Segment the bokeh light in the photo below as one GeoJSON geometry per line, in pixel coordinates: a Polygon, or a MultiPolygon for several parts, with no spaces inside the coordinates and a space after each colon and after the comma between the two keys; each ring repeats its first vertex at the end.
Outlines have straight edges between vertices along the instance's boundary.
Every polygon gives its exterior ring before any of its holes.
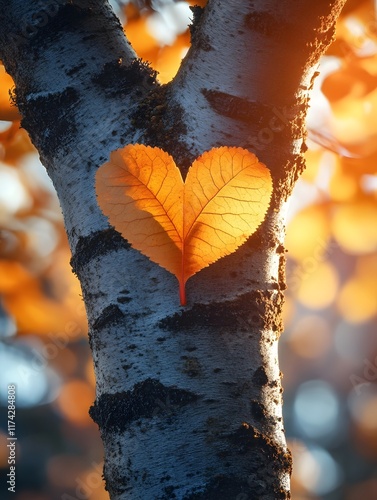
{"type": "Polygon", "coordinates": [[[324,355],[328,350],[332,342],[330,326],[322,316],[308,314],[296,321],[288,335],[290,336],[286,340],[289,344],[290,348],[303,358],[315,359],[324,355]]]}
{"type": "MultiPolygon", "coordinates": [[[[336,269],[331,262],[321,262],[314,259],[304,261],[302,278],[297,287],[296,295],[298,300],[307,307],[316,310],[326,308],[332,304],[337,294],[339,281],[336,269]]],[[[288,279],[288,286],[289,284],[289,277],[288,279]]]]}
{"type": "Polygon", "coordinates": [[[92,386],[83,380],[79,379],[74,379],[68,381],[62,388],[57,399],[57,406],[62,416],[80,426],[85,426],[93,423],[89,416],[88,409],[93,403],[95,398],[95,392],[92,386]]]}
{"type": "Polygon", "coordinates": [[[335,434],[336,429],[340,427],[341,423],[340,409],[338,400],[334,390],[327,382],[320,380],[310,380],[300,385],[297,391],[293,406],[294,417],[296,421],[297,426],[305,436],[315,439],[326,438],[326,439],[335,434]]]}
{"type": "Polygon", "coordinates": [[[343,479],[341,470],[339,466],[332,456],[323,448],[316,446],[306,448],[302,448],[298,454],[297,452],[295,457],[296,469],[296,473],[298,478],[308,493],[318,495],[318,497],[324,496],[330,493],[337,488],[343,479]]]}

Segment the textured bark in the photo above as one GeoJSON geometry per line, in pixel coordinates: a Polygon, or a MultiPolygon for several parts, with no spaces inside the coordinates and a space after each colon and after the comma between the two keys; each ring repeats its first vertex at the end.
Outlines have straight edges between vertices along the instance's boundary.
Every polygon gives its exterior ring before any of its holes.
{"type": "Polygon", "coordinates": [[[281,384],[277,356],[284,288],[284,215],[286,201],[304,165],[304,121],[316,63],[333,36],[335,21],[345,0],[324,1],[264,0],[243,2],[210,0],[203,13],[197,8],[191,48],[176,78],[167,86],[160,86],[152,69],[139,61],[124,36],[120,25],[105,2],[98,0],[36,2],[31,0],[0,1],[0,57],[16,83],[16,100],[28,131],[58,192],[72,253],[72,265],[81,282],[90,326],[90,340],[97,381],[97,397],[90,414],[99,425],[105,449],[105,480],[111,499],[204,499],[289,499],[290,455],[286,447],[282,418],[281,384]],[[114,148],[137,142],[158,146],[170,152],[185,173],[195,156],[217,145],[249,147],[270,168],[274,182],[274,195],[265,222],[241,249],[194,276],[187,284],[188,307],[179,307],[177,280],[129,246],[109,225],[97,206],[94,188],[94,172],[114,148]]]}

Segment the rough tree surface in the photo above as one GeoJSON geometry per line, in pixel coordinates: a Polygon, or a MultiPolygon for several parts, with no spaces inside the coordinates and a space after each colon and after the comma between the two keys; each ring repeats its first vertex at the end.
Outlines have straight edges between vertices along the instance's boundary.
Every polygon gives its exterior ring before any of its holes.
{"type": "Polygon", "coordinates": [[[335,21],[345,0],[275,0],[233,1],[210,0],[203,11],[196,7],[191,48],[173,82],[161,87],[153,70],[136,57],[108,3],[102,0],[0,1],[0,58],[16,82],[15,99],[23,117],[22,126],[28,131],[58,192],[72,253],[72,267],[81,282],[90,328],[90,340],[97,379],[96,400],[90,412],[99,426],[105,449],[104,477],[111,499],[272,500],[289,498],[290,455],[286,446],[282,417],[281,383],[277,355],[285,281],[284,217],[286,201],[304,165],[304,120],[318,60],[334,36],[335,21]],[[265,222],[241,249],[197,274],[187,283],[188,306],[180,308],[175,278],[136,251],[111,228],[95,202],[94,178],[97,167],[108,159],[110,151],[129,143],[137,142],[160,147],[172,155],[184,174],[195,157],[215,146],[239,146],[250,149],[271,169],[275,191],[265,222]]]}

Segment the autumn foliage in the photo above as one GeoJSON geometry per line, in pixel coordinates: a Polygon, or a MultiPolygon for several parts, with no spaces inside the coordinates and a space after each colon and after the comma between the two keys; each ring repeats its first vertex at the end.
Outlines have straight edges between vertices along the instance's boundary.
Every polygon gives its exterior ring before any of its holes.
{"type": "Polygon", "coordinates": [[[182,306],[186,303],[185,290],[186,281],[197,272],[224,256],[234,252],[257,228],[264,219],[269,204],[272,191],[272,180],[268,169],[250,152],[241,148],[220,147],[204,153],[194,161],[188,172],[185,183],[172,157],[161,149],[136,144],[127,146],[111,153],[110,161],[99,167],[96,178],[96,186],[99,205],[113,226],[136,248],[177,277],[180,285],[180,298],[182,306]]]}

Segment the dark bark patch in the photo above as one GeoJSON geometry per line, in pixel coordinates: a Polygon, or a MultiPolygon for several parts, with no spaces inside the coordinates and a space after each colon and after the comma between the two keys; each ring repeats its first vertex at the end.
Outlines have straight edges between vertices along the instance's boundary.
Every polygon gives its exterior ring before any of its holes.
{"type": "Polygon", "coordinates": [[[90,10],[71,3],[69,4],[62,0],[57,0],[53,2],[43,2],[47,5],[41,5],[39,13],[33,13],[29,20],[23,19],[20,24],[21,32],[17,37],[23,43],[27,42],[34,51],[35,55],[47,46],[51,46],[53,41],[60,36],[60,32],[78,32],[86,20],[90,15],[90,10]]]}
{"type": "Polygon", "coordinates": [[[144,131],[142,142],[153,147],[158,147],[169,153],[173,157],[175,162],[180,169],[184,179],[194,158],[191,152],[184,143],[180,141],[180,137],[185,137],[187,132],[182,109],[179,105],[172,102],[170,98],[169,85],[164,85],[157,87],[147,94],[145,98],[140,101],[134,112],[131,116],[131,120],[134,127],[144,131]]]}
{"type": "Polygon", "coordinates": [[[209,51],[213,50],[211,42],[210,37],[201,30],[201,24],[203,23],[204,17],[205,8],[196,5],[190,8],[194,15],[192,24],[189,27],[191,39],[191,46],[196,49],[208,52],[209,51]]]}
{"type": "Polygon", "coordinates": [[[189,29],[191,37],[191,38],[192,43],[195,39],[195,35],[197,32],[199,24],[200,21],[204,12],[204,8],[200,6],[196,5],[189,7],[193,14],[193,17],[191,25],[189,25],[189,29]]]}
{"type": "Polygon", "coordinates": [[[308,149],[308,147],[305,141],[306,140],[303,140],[301,145],[300,152],[302,154],[304,154],[308,149]]]}
{"type": "Polygon", "coordinates": [[[281,476],[286,474],[291,475],[292,471],[292,460],[290,452],[282,448],[278,445],[269,437],[261,433],[251,425],[244,423],[234,432],[226,437],[234,448],[236,448],[240,454],[245,454],[250,455],[250,473],[247,479],[248,493],[251,498],[260,498],[261,495],[271,496],[271,498],[284,500],[290,497],[290,493],[282,489],[280,481],[281,476]],[[272,481],[265,479],[272,476],[272,481]]]}
{"type": "Polygon", "coordinates": [[[263,404],[262,404],[257,401],[253,400],[250,402],[250,406],[251,414],[255,420],[256,421],[260,423],[262,423],[267,420],[266,414],[266,410],[263,404]]]}
{"type": "Polygon", "coordinates": [[[215,90],[202,89],[201,91],[204,96],[214,111],[221,115],[248,123],[253,123],[258,128],[268,125],[270,107],[261,103],[253,102],[247,100],[230,94],[215,90]]]}
{"type": "Polygon", "coordinates": [[[267,455],[272,458],[276,451],[276,446],[272,440],[267,436],[264,435],[252,426],[244,422],[236,431],[231,434],[227,435],[226,437],[233,446],[238,449],[241,454],[245,453],[252,449],[264,449],[267,455]]]}
{"type": "MultiPolygon", "coordinates": [[[[247,482],[235,476],[230,476],[220,475],[214,477],[206,486],[204,491],[196,493],[192,493],[185,496],[182,500],[226,500],[235,499],[246,500],[258,497],[249,497],[248,495],[249,491],[247,482]]],[[[163,500],[169,500],[168,498],[163,500]]]]}
{"type": "Polygon", "coordinates": [[[184,363],[182,371],[192,378],[200,376],[202,372],[202,368],[198,359],[194,357],[191,357],[183,356],[180,358],[184,359],[184,363]]]}
{"type": "Polygon", "coordinates": [[[91,233],[90,236],[80,237],[76,246],[74,254],[71,260],[71,266],[75,274],[79,276],[81,269],[85,268],[91,260],[107,254],[114,251],[123,250],[127,250],[131,248],[131,246],[114,228],[109,228],[104,230],[91,233]]]}
{"type": "Polygon", "coordinates": [[[248,13],[245,17],[245,25],[248,29],[252,31],[260,34],[267,37],[274,37],[278,33],[282,32],[283,30],[287,30],[287,26],[281,23],[281,20],[276,18],[268,12],[255,12],[248,13]]]}
{"type": "Polygon", "coordinates": [[[264,329],[269,329],[276,333],[278,337],[283,330],[282,313],[282,309],[284,302],[284,297],[283,292],[280,291],[276,292],[265,292],[265,313],[261,318],[264,324],[264,329]]]}
{"type": "MultiPolygon", "coordinates": [[[[167,107],[167,94],[168,86],[164,85],[155,88],[140,102],[136,110],[131,116],[132,123],[136,128],[145,129],[149,123],[150,130],[148,130],[148,137],[151,139],[158,133],[155,129],[157,122],[162,120],[165,115],[167,107]]],[[[147,143],[152,146],[156,146],[159,144],[154,144],[152,140],[147,143]]]]}
{"type": "Polygon", "coordinates": [[[277,248],[276,249],[276,253],[279,254],[283,254],[285,253],[285,249],[283,245],[279,244],[277,248]]]}
{"type": "Polygon", "coordinates": [[[247,499],[272,498],[280,500],[286,500],[290,498],[290,493],[281,487],[281,478],[292,473],[292,462],[290,453],[281,447],[270,438],[247,423],[243,423],[240,427],[230,434],[220,437],[228,442],[231,452],[243,457],[242,461],[248,464],[247,472],[241,476],[219,475],[209,482],[204,491],[194,492],[184,497],[185,500],[225,500],[238,498],[247,499]]]}
{"type": "Polygon", "coordinates": [[[280,254],[279,261],[278,277],[279,283],[279,288],[282,292],[283,291],[287,288],[286,281],[286,261],[285,254],[281,255],[280,254]]]}
{"type": "Polygon", "coordinates": [[[125,304],[130,302],[131,300],[132,302],[132,298],[128,297],[118,297],[117,300],[118,303],[125,304]]]}
{"type": "MultiPolygon", "coordinates": [[[[61,31],[65,31],[76,32],[77,28],[81,25],[86,18],[90,16],[90,9],[85,9],[80,6],[69,3],[71,4],[66,4],[61,7],[57,15],[53,17],[48,25],[46,25],[46,30],[52,33],[55,33],[61,31]]],[[[46,35],[40,32],[41,38],[46,35]]]]}
{"type": "Polygon", "coordinates": [[[45,96],[39,96],[34,99],[26,98],[25,102],[21,92],[17,91],[17,104],[24,117],[20,123],[30,134],[34,144],[39,150],[43,156],[49,158],[54,157],[56,151],[68,145],[77,130],[73,111],[77,104],[79,99],[79,94],[77,90],[72,87],[67,87],[64,91],[56,93],[51,93],[45,96]]]}
{"type": "Polygon", "coordinates": [[[179,497],[174,493],[174,490],[179,488],[171,485],[163,488],[163,492],[164,492],[162,495],[157,497],[156,500],[178,500],[179,497]]]}
{"type": "Polygon", "coordinates": [[[172,331],[191,330],[196,330],[199,328],[215,327],[220,328],[230,328],[240,324],[245,329],[245,320],[243,319],[245,311],[250,311],[252,305],[257,304],[257,300],[260,295],[258,291],[256,292],[250,292],[241,296],[235,300],[219,303],[215,302],[208,304],[195,304],[191,309],[183,310],[165,318],[158,323],[158,327],[164,330],[172,331]]]}
{"type": "Polygon", "coordinates": [[[198,399],[197,395],[185,390],[174,387],[169,387],[165,386],[158,381],[150,378],[135,385],[132,391],[121,392],[113,394],[102,394],[96,401],[89,411],[91,417],[98,425],[102,432],[122,432],[126,430],[129,424],[142,418],[152,418],[159,415],[164,416],[169,416],[174,414],[181,408],[190,403],[194,402],[198,399]]]}
{"type": "Polygon", "coordinates": [[[195,346],[187,346],[189,347],[185,347],[185,350],[189,352],[193,352],[197,350],[198,348],[195,346]]]}
{"type": "Polygon", "coordinates": [[[102,339],[100,335],[96,335],[96,331],[93,329],[89,328],[88,337],[89,342],[89,346],[92,352],[99,352],[100,350],[105,349],[107,344],[106,344],[105,340],[102,339]]]}
{"type": "Polygon", "coordinates": [[[260,366],[254,373],[252,380],[254,386],[262,387],[268,383],[268,378],[264,367],[260,366]]]}
{"type": "Polygon", "coordinates": [[[258,33],[263,36],[285,44],[295,46],[297,53],[301,47],[305,47],[305,42],[308,38],[307,27],[304,23],[292,23],[284,22],[280,17],[278,18],[266,11],[256,11],[246,15],[244,19],[246,28],[254,33],[258,33]]]}
{"type": "MultiPolygon", "coordinates": [[[[123,494],[127,491],[127,477],[126,479],[124,468],[115,464],[111,463],[111,459],[105,457],[104,470],[103,476],[105,480],[105,490],[108,491],[110,498],[116,498],[123,494]]],[[[120,456],[120,445],[117,451],[114,450],[114,454],[118,453],[120,456]]],[[[84,497],[80,495],[82,498],[84,497]]]]}
{"type": "Polygon", "coordinates": [[[115,324],[124,320],[124,315],[117,305],[108,305],[102,312],[98,318],[94,321],[92,326],[93,330],[100,330],[110,325],[115,324]]]}
{"type": "Polygon", "coordinates": [[[87,65],[86,61],[81,63],[75,66],[68,70],[66,70],[66,75],[68,76],[72,76],[79,72],[80,70],[85,68],[87,65]]]}
{"type": "Polygon", "coordinates": [[[243,331],[248,331],[252,328],[258,328],[271,329],[275,332],[279,333],[283,330],[282,325],[281,313],[283,302],[283,294],[279,291],[266,290],[268,291],[255,290],[247,293],[232,301],[216,302],[208,304],[195,304],[192,308],[180,311],[159,321],[157,326],[163,330],[175,332],[189,331],[196,332],[201,329],[215,328],[218,331],[238,328],[243,331]]]}
{"type": "Polygon", "coordinates": [[[100,72],[92,78],[93,83],[102,89],[108,95],[112,97],[123,96],[135,92],[137,96],[141,96],[146,91],[150,91],[153,87],[157,85],[156,76],[157,78],[157,72],[151,68],[148,64],[139,59],[134,60],[131,64],[127,66],[123,65],[121,58],[105,64],[100,72]]]}
{"type": "MultiPolygon", "coordinates": [[[[286,162],[281,171],[277,172],[279,178],[275,185],[273,196],[278,200],[286,201],[291,194],[296,182],[302,173],[305,169],[306,165],[304,156],[301,154],[299,155],[291,155],[287,158],[286,162]]],[[[304,122],[302,122],[302,126],[304,126],[304,122]]]]}

